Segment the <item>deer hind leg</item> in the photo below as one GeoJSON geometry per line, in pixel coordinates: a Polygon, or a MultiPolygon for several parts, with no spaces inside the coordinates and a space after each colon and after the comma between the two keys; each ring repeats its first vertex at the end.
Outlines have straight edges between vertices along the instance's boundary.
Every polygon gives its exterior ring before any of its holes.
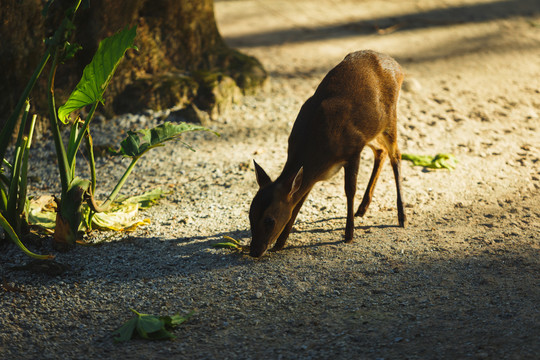
{"type": "Polygon", "coordinates": [[[360,205],[359,206],[355,216],[364,216],[371,202],[374,191],[374,189],[381,171],[384,162],[387,156],[387,152],[383,147],[377,146],[378,144],[374,143],[367,145],[372,149],[374,156],[374,164],[371,176],[360,205]]]}
{"type": "Polygon", "coordinates": [[[399,225],[404,228],[406,227],[407,223],[406,215],[404,211],[404,207],[402,199],[401,174],[401,154],[398,148],[397,141],[397,133],[394,129],[394,131],[387,133],[383,133],[383,135],[390,160],[392,167],[395,179],[397,196],[397,205],[398,217],[399,225]]]}

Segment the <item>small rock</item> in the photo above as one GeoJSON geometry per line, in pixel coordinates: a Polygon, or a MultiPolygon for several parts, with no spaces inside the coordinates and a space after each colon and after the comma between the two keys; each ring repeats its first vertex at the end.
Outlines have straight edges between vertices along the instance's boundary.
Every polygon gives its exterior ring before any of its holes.
{"type": "Polygon", "coordinates": [[[402,84],[402,89],[404,92],[417,93],[421,91],[422,87],[418,80],[414,78],[405,78],[402,84]]]}
{"type": "Polygon", "coordinates": [[[478,359],[484,359],[489,357],[489,354],[488,353],[484,351],[481,351],[476,354],[478,359]]]}
{"type": "Polygon", "coordinates": [[[182,109],[175,111],[171,112],[166,120],[173,122],[178,122],[182,121],[190,123],[200,124],[204,125],[208,125],[210,121],[210,115],[206,112],[202,111],[193,104],[189,104],[188,106],[182,109]]]}

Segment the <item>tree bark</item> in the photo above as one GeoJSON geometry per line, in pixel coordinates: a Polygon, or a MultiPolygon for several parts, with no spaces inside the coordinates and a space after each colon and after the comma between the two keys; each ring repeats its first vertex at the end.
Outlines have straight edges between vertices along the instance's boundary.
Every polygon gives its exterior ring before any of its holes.
{"type": "MultiPolygon", "coordinates": [[[[72,62],[60,66],[57,76],[56,87],[57,103],[61,104],[69,95],[81,76],[83,68],[90,62],[101,40],[128,26],[137,25],[137,37],[135,41],[140,51],[129,52],[119,67],[105,94],[105,106],[102,110],[108,115],[126,112],[136,112],[147,108],[158,109],[177,107],[194,102],[199,108],[211,112],[220,101],[219,96],[231,97],[241,89],[244,93],[264,83],[266,73],[259,61],[228,47],[220,35],[214,17],[213,0],[91,0],[91,7],[80,9],[75,20],[76,29],[73,40],[83,46],[72,62]]],[[[69,0],[54,1],[47,21],[40,15],[44,1],[34,0],[0,0],[1,19],[0,34],[3,43],[0,52],[0,123],[6,120],[18,99],[32,71],[44,50],[43,39],[55,29],[65,9],[74,2],[69,0]]],[[[45,94],[44,82],[40,82],[32,94],[33,109],[43,113],[45,94]]]]}
{"type": "MultiPolygon", "coordinates": [[[[2,44],[0,48],[0,125],[2,126],[15,107],[34,69],[38,64],[45,49],[43,42],[45,35],[44,21],[40,13],[41,7],[41,0],[0,0],[0,36],[2,44]]],[[[46,94],[44,90],[45,81],[40,83],[40,95],[35,90],[32,95],[32,106],[37,102],[46,104],[46,94]]]]}

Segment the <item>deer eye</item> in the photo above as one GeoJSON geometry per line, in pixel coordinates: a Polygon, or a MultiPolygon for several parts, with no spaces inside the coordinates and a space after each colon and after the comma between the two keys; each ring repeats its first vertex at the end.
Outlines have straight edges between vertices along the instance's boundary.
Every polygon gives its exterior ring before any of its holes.
{"type": "Polygon", "coordinates": [[[275,225],[275,219],[269,217],[265,217],[267,218],[264,218],[263,223],[266,229],[268,230],[272,230],[275,225]]]}

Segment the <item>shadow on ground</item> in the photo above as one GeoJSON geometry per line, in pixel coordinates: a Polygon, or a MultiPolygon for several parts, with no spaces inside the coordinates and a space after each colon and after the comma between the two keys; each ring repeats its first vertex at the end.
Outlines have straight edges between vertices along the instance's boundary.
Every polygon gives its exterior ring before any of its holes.
{"type": "Polygon", "coordinates": [[[521,16],[528,17],[540,14],[540,5],[537,1],[523,0],[505,0],[471,5],[467,5],[407,14],[403,15],[386,17],[319,27],[295,27],[288,29],[262,33],[252,33],[248,35],[226,37],[227,42],[233,47],[242,47],[271,46],[288,43],[316,41],[362,35],[375,34],[384,29],[395,31],[440,27],[466,23],[478,23],[521,16]]]}

